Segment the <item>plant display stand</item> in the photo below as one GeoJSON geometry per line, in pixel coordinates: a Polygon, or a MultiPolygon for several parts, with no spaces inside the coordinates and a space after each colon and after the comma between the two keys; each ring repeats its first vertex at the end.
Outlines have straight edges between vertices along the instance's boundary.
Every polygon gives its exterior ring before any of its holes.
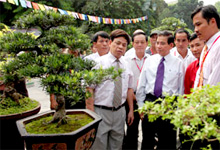
{"type": "Polygon", "coordinates": [[[34,109],[27,111],[23,113],[14,114],[8,115],[0,115],[0,149],[3,150],[7,149],[12,150],[17,150],[24,149],[24,143],[19,133],[16,125],[16,121],[23,118],[36,114],[39,112],[41,107],[39,103],[39,106],[34,109]]]}
{"type": "Polygon", "coordinates": [[[67,110],[66,113],[67,115],[76,113],[79,114],[86,114],[93,118],[94,120],[88,124],[82,127],[75,131],[69,133],[53,134],[31,134],[27,132],[24,125],[32,121],[40,118],[46,116],[53,114],[54,112],[53,110],[47,111],[48,112],[38,114],[24,119],[17,121],[17,126],[22,138],[24,139],[24,143],[27,150],[50,150],[54,149],[65,150],[69,149],[76,150],[89,150],[93,143],[95,138],[98,125],[101,120],[101,117],[100,117],[92,111],[84,109],[76,109],[72,110],[67,110]]]}

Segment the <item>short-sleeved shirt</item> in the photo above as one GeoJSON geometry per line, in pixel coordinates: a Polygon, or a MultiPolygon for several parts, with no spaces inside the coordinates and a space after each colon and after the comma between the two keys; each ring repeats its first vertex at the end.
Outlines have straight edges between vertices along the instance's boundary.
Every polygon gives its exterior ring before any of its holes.
{"type": "MultiPolygon", "coordinates": [[[[90,87],[93,88],[94,88],[94,104],[96,105],[100,105],[109,107],[113,107],[113,105],[114,89],[115,85],[113,80],[107,80],[102,83],[94,87],[90,87]]],[[[129,88],[133,88],[133,74],[127,62],[124,57],[122,57],[119,59],[120,63],[120,68],[123,69],[123,72],[121,76],[122,78],[122,100],[121,104],[123,104],[126,100],[127,96],[127,92],[129,88]]],[[[104,69],[106,69],[112,67],[116,67],[117,63],[116,61],[116,57],[114,57],[109,51],[109,53],[101,57],[97,60],[97,65],[93,68],[96,69],[97,69],[101,67],[104,69]]]]}
{"type": "Polygon", "coordinates": [[[139,77],[142,70],[145,62],[146,60],[150,55],[149,55],[145,53],[145,56],[141,59],[140,59],[136,56],[136,52],[133,56],[129,56],[125,57],[125,58],[129,65],[132,72],[133,72],[134,78],[133,83],[134,87],[133,89],[135,93],[138,85],[138,83],[139,77]]]}

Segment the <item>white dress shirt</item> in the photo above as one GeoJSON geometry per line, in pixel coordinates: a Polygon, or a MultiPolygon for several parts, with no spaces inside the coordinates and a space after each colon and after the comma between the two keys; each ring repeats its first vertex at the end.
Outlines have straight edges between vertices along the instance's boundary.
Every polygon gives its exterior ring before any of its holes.
{"type": "Polygon", "coordinates": [[[188,51],[186,56],[185,57],[184,59],[179,53],[176,47],[175,47],[170,50],[172,51],[170,51],[172,55],[176,56],[178,58],[183,62],[185,69],[186,70],[189,65],[190,64],[194,61],[196,60],[196,59],[192,53],[190,49],[187,49],[187,51],[188,51]]]}
{"type": "MultiPolygon", "coordinates": [[[[112,80],[107,80],[100,84],[95,87],[90,87],[93,88],[94,88],[94,105],[100,105],[109,107],[113,107],[114,88],[114,81],[112,80]]],[[[119,60],[120,62],[120,68],[124,70],[121,76],[122,78],[122,104],[126,101],[128,88],[133,88],[133,75],[127,62],[124,58],[125,57],[121,57],[119,60]]],[[[109,53],[101,57],[97,60],[97,65],[93,68],[96,69],[97,69],[101,67],[104,69],[105,69],[109,68],[113,66],[116,67],[117,61],[116,63],[116,59],[109,51],[109,53]]]]}
{"type": "MultiPolygon", "coordinates": [[[[135,54],[135,50],[133,46],[131,49],[127,50],[125,54],[123,55],[126,57],[134,56],[135,54]]],[[[149,47],[147,45],[145,52],[146,52],[149,47]]]]}
{"type": "MultiPolygon", "coordinates": [[[[220,37],[214,44],[214,42],[220,35],[220,31],[219,31],[206,42],[206,44],[208,47],[208,53],[203,65],[203,85],[209,84],[212,85],[216,85],[219,81],[220,83],[220,37]]],[[[199,80],[200,72],[200,66],[197,72],[196,78],[195,81],[194,88],[196,88],[198,84],[199,80]]],[[[201,66],[203,56],[204,54],[204,48],[201,54],[200,64],[201,66]]]]}
{"type": "MultiPolygon", "coordinates": [[[[164,72],[164,78],[163,83],[162,92],[165,92],[171,95],[174,94],[178,95],[179,94],[183,94],[184,88],[183,81],[184,83],[184,66],[181,60],[174,56],[170,54],[169,54],[164,57],[165,58],[164,65],[165,69],[164,72]]],[[[162,58],[158,53],[147,58],[145,62],[144,67],[140,75],[138,86],[136,94],[136,98],[138,102],[139,107],[143,106],[145,100],[146,94],[150,94],[154,95],[154,89],[157,71],[158,66],[162,58]]]]}
{"type": "Polygon", "coordinates": [[[96,61],[98,60],[96,59],[99,59],[101,57],[98,52],[94,53],[93,53],[83,58],[86,59],[96,61]]]}
{"type": "Polygon", "coordinates": [[[143,68],[143,66],[146,60],[150,55],[145,53],[144,57],[140,60],[136,55],[136,54],[135,52],[133,56],[125,56],[125,58],[129,65],[132,72],[133,72],[134,78],[133,83],[134,87],[133,88],[134,92],[136,92],[138,84],[139,77],[141,72],[143,68]]]}

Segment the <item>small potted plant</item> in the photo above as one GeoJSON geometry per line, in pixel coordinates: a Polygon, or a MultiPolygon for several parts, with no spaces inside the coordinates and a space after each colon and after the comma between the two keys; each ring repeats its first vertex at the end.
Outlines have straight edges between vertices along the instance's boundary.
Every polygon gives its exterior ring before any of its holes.
{"type": "Polygon", "coordinates": [[[101,69],[97,70],[92,70],[95,64],[93,61],[84,60],[80,57],[79,57],[82,52],[90,47],[90,40],[88,36],[82,33],[80,29],[73,26],[75,22],[72,16],[58,14],[52,11],[33,11],[33,12],[20,18],[20,19],[14,23],[17,28],[23,28],[28,29],[33,27],[37,28],[41,32],[39,36],[34,36],[28,33],[9,33],[0,39],[0,50],[9,53],[14,56],[14,60],[4,66],[4,80],[14,78],[15,74],[18,78],[22,78],[31,77],[29,78],[39,77],[42,85],[47,92],[51,94],[54,94],[57,105],[54,112],[52,109],[51,111],[26,118],[18,121],[17,125],[21,135],[24,140],[27,149],[50,149],[63,147],[61,149],[89,149],[95,137],[96,129],[101,118],[89,111],[81,110],[70,110],[66,111],[65,106],[66,99],[71,100],[72,105],[82,100],[91,95],[84,90],[91,84],[97,85],[104,80],[111,79],[115,79],[120,73],[120,71],[115,71],[113,67],[106,70],[101,69]],[[71,116],[77,114],[87,115],[90,118],[91,122],[84,124],[75,131],[68,131],[62,132],[63,128],[60,128],[75,120],[81,121],[83,119],[71,116]],[[61,129],[61,131],[51,132],[27,131],[25,126],[29,126],[29,122],[35,124],[28,129],[41,129],[39,125],[46,126],[56,126],[53,128],[61,129]],[[63,48],[67,48],[73,52],[73,54],[69,54],[62,53],[63,48]],[[39,121],[38,125],[36,127],[35,121],[39,121]]]}

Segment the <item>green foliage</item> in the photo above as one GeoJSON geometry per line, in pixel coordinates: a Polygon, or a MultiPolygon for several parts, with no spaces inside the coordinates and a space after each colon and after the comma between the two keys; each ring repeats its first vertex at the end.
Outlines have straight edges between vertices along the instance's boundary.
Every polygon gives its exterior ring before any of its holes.
{"type": "Polygon", "coordinates": [[[73,25],[75,22],[75,18],[74,20],[73,16],[67,15],[61,15],[58,13],[53,12],[55,11],[41,11],[35,10],[30,13],[30,14],[22,16],[15,22],[15,27],[19,28],[23,28],[27,29],[33,27],[38,27],[42,30],[41,31],[49,30],[51,27],[55,27],[63,25],[73,25]]]}
{"type": "Polygon", "coordinates": [[[154,30],[158,30],[162,31],[163,30],[167,30],[175,32],[176,30],[180,28],[184,28],[190,32],[191,34],[192,32],[191,30],[186,28],[187,26],[187,24],[183,22],[178,19],[173,17],[170,17],[168,18],[163,19],[160,27],[154,29],[154,30]]]}
{"type": "Polygon", "coordinates": [[[93,119],[89,116],[86,114],[71,114],[66,116],[69,118],[67,118],[68,124],[64,124],[58,127],[57,129],[57,123],[46,124],[52,119],[52,116],[48,116],[41,118],[37,120],[35,120],[25,125],[25,127],[28,133],[35,134],[51,134],[64,133],[68,133],[72,132],[93,121],[93,119]]]}
{"type": "Polygon", "coordinates": [[[20,103],[20,105],[14,101],[9,98],[3,99],[5,100],[0,100],[0,115],[6,115],[11,114],[22,113],[26,111],[31,110],[35,108],[39,105],[39,102],[38,102],[34,100],[32,100],[26,97],[27,98],[24,98],[19,101],[20,103]]]}
{"type": "Polygon", "coordinates": [[[73,52],[81,52],[90,48],[90,40],[88,36],[82,33],[81,29],[72,26],[74,20],[71,16],[63,15],[50,11],[34,11],[31,13],[22,17],[14,23],[18,27],[26,28],[39,27],[41,32],[39,36],[34,36],[33,34],[25,33],[7,33],[2,37],[0,39],[1,46],[0,47],[0,52],[6,52],[11,54],[14,58],[14,59],[3,65],[2,70],[3,74],[2,79],[6,85],[24,78],[28,77],[32,78],[37,77],[41,77],[42,85],[47,92],[56,95],[62,95],[66,98],[71,99],[73,104],[85,99],[85,98],[91,94],[85,92],[85,88],[90,85],[96,85],[105,80],[110,80],[114,79],[121,74],[121,71],[115,71],[113,67],[106,70],[102,69],[96,70],[91,70],[95,66],[95,62],[86,60],[71,54],[66,54],[62,53],[62,48],[68,48],[73,52]]]}
{"type": "Polygon", "coordinates": [[[216,140],[220,141],[220,128],[217,124],[217,120],[211,116],[220,115],[220,105],[219,101],[220,95],[220,85],[214,86],[206,85],[201,90],[197,90],[192,93],[193,94],[180,96],[176,97],[177,96],[166,96],[165,100],[159,99],[154,102],[145,102],[144,106],[138,110],[148,116],[149,116],[149,120],[152,121],[156,120],[158,117],[162,117],[164,119],[169,119],[173,125],[174,124],[176,128],[180,128],[181,133],[186,134],[190,137],[192,141],[201,140],[205,140],[212,141],[216,140]]]}
{"type": "Polygon", "coordinates": [[[219,1],[215,3],[215,6],[217,10],[219,15],[220,15],[220,1],[219,1]]]}

